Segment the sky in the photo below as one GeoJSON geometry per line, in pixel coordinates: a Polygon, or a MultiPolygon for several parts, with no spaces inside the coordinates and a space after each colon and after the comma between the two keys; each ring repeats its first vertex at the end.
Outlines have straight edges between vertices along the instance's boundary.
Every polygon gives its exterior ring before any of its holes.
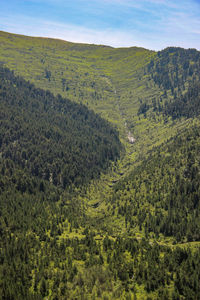
{"type": "Polygon", "coordinates": [[[15,33],[33,36],[37,36],[57,38],[73,42],[100,44],[116,47],[125,47],[136,46],[154,50],[161,50],[169,46],[177,46],[187,48],[195,48],[200,50],[200,0],[24,0],[0,0],[0,30],[15,33]]]}

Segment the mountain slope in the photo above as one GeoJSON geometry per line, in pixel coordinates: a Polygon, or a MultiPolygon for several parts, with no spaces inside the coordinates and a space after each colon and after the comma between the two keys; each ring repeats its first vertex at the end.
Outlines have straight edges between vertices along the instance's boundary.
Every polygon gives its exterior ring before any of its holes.
{"type": "Polygon", "coordinates": [[[118,97],[115,96],[121,96],[121,91],[127,92],[127,90],[132,84],[132,90],[137,86],[141,88],[141,82],[138,84],[138,75],[142,75],[143,67],[148,64],[155,53],[151,51],[137,47],[116,49],[110,47],[81,44],[77,44],[51,39],[34,38],[1,32],[0,37],[1,44],[0,51],[0,60],[17,73],[38,86],[50,90],[55,94],[59,93],[75,101],[86,103],[96,111],[104,113],[109,118],[115,121],[121,120],[120,113],[116,106],[118,97]],[[105,106],[105,111],[102,107],[105,106]]]}
{"type": "Polygon", "coordinates": [[[163,94],[160,98],[154,99],[153,103],[145,103],[145,112],[152,107],[154,111],[163,112],[166,116],[170,116],[174,119],[178,118],[182,116],[187,117],[193,117],[199,115],[199,103],[198,99],[199,87],[199,81],[200,77],[199,73],[200,63],[200,52],[194,49],[189,49],[175,48],[171,47],[159,52],[149,64],[147,69],[150,76],[158,87],[163,90],[163,94]]]}
{"type": "Polygon", "coordinates": [[[116,49],[109,47],[71,43],[50,39],[33,38],[0,32],[0,61],[39,87],[51,90],[51,92],[39,89],[19,78],[14,77],[13,73],[1,68],[1,79],[0,192],[0,298],[5,299],[171,299],[196,299],[200,298],[199,246],[200,232],[199,215],[199,173],[200,169],[199,148],[199,86],[198,81],[199,51],[169,48],[157,53],[142,48],[116,49]],[[108,123],[82,105],[75,104],[57,94],[59,93],[76,102],[83,102],[110,121],[118,130],[126,151],[125,155],[118,160],[121,148],[116,130],[108,123]],[[109,169],[110,159],[115,161],[109,169]]]}
{"type": "Polygon", "coordinates": [[[184,131],[173,139],[159,147],[154,149],[148,159],[146,160],[130,174],[127,178],[115,185],[113,196],[110,201],[114,204],[116,215],[124,217],[126,226],[129,231],[136,232],[140,231],[147,236],[153,233],[158,237],[162,236],[175,238],[177,242],[196,241],[200,241],[200,228],[199,215],[200,211],[199,194],[200,158],[199,156],[200,150],[200,141],[199,132],[200,126],[199,122],[197,124],[184,131]]]}
{"type": "Polygon", "coordinates": [[[71,184],[79,185],[87,182],[92,178],[97,177],[102,170],[107,168],[110,160],[118,159],[121,148],[117,132],[112,128],[108,122],[102,119],[84,106],[79,104],[75,104],[59,95],[55,97],[48,91],[37,89],[32,85],[21,78],[15,76],[7,69],[0,67],[0,97],[1,131],[0,136],[1,156],[1,160],[9,159],[17,166],[32,176],[36,176],[49,181],[55,185],[65,188],[71,184]]]}
{"type": "Polygon", "coordinates": [[[141,105],[145,103],[152,103],[155,99],[159,99],[164,92],[154,81],[148,72],[148,67],[152,60],[157,59],[157,53],[146,49],[136,47],[115,49],[111,47],[71,43],[59,40],[29,37],[0,32],[0,61],[4,63],[17,74],[32,82],[38,87],[50,90],[55,95],[60,94],[74,101],[86,104],[96,112],[100,114],[106,119],[112,122],[118,129],[120,133],[120,137],[127,150],[127,155],[122,165],[132,164],[139,155],[144,157],[147,151],[156,144],[158,145],[164,141],[169,136],[176,134],[176,126],[171,122],[166,123],[164,116],[155,114],[149,119],[142,115],[138,115],[138,111],[141,105]],[[128,136],[133,136],[135,143],[131,146],[128,136]]]}

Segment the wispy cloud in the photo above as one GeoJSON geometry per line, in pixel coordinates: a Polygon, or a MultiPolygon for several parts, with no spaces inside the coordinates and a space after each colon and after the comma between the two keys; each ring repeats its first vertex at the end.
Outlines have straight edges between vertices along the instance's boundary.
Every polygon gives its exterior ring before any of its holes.
{"type": "Polygon", "coordinates": [[[6,1],[1,7],[0,16],[0,25],[2,30],[31,35],[39,36],[54,37],[76,42],[83,42],[110,45],[116,47],[127,46],[142,46],[151,49],[161,49],[170,45],[186,47],[194,47],[200,50],[200,3],[196,0],[180,0],[176,1],[168,0],[76,0],[72,1],[60,0],[29,0],[25,1],[13,0],[10,2],[6,1]]]}
{"type": "Polygon", "coordinates": [[[145,45],[143,45],[142,41],[134,39],[134,36],[130,33],[122,31],[109,28],[105,30],[96,30],[87,28],[82,26],[78,26],[71,24],[67,24],[42,20],[36,20],[28,18],[29,19],[20,17],[20,22],[12,22],[11,23],[10,19],[4,20],[3,30],[8,31],[10,30],[15,33],[28,35],[37,36],[56,38],[68,41],[71,41],[79,43],[85,43],[96,44],[107,45],[115,47],[128,47],[136,45],[141,47],[145,45]]]}

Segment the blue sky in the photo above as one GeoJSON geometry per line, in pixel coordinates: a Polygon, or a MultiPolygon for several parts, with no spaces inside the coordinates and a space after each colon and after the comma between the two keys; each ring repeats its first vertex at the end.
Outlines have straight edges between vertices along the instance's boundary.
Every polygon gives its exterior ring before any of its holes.
{"type": "Polygon", "coordinates": [[[102,44],[119,47],[139,46],[155,50],[160,50],[168,46],[178,46],[186,48],[196,48],[200,50],[200,0],[96,0],[25,0],[0,0],[0,30],[16,33],[34,36],[53,37],[75,42],[102,44]]]}

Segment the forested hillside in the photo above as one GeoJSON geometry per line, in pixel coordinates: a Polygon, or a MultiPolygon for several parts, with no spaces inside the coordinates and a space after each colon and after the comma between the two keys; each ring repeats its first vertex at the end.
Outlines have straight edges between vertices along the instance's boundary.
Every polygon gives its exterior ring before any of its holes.
{"type": "MultiPolygon", "coordinates": [[[[117,131],[106,121],[82,105],[74,103],[59,96],[55,97],[50,92],[35,88],[34,85],[27,82],[21,78],[17,77],[7,69],[0,67],[0,99],[1,131],[0,135],[1,157],[2,169],[8,159],[13,167],[19,168],[26,174],[47,180],[57,186],[65,188],[71,184],[78,185],[86,183],[92,178],[97,177],[102,170],[108,168],[110,160],[116,160],[119,156],[121,148],[117,131]]],[[[21,187],[26,190],[27,186],[21,187]]]]}
{"type": "Polygon", "coordinates": [[[49,89],[56,97],[58,93],[67,98],[76,102],[85,104],[103,117],[117,126],[121,139],[130,155],[126,157],[126,164],[133,164],[139,155],[145,157],[148,150],[174,136],[181,126],[185,127],[186,117],[191,116],[197,116],[198,104],[195,96],[198,92],[199,64],[199,52],[194,49],[184,49],[171,47],[159,52],[152,51],[137,47],[115,49],[111,47],[83,44],[77,44],[54,39],[36,38],[2,32],[0,32],[0,61],[16,73],[22,76],[40,88],[49,89]],[[128,143],[129,132],[135,138],[134,147],[128,143]],[[190,98],[190,94],[194,95],[192,103],[186,98],[190,98]],[[185,117],[180,122],[176,122],[181,116],[185,117]]]}
{"type": "Polygon", "coordinates": [[[131,175],[122,181],[115,185],[113,197],[111,201],[115,204],[117,214],[124,217],[127,229],[134,232],[143,231],[146,237],[163,235],[166,237],[174,237],[176,242],[183,242],[200,241],[200,219],[199,221],[200,205],[199,183],[200,177],[200,127],[198,123],[198,126],[194,126],[178,135],[165,144],[155,149],[143,163],[138,167],[134,171],[131,175]]]}
{"type": "Polygon", "coordinates": [[[156,91],[149,88],[145,78],[143,78],[144,68],[148,64],[155,53],[146,49],[136,47],[128,48],[115,49],[111,47],[82,44],[78,44],[52,39],[33,38],[25,36],[8,34],[10,33],[0,32],[0,61],[4,63],[9,69],[14,70],[15,74],[20,75],[36,85],[36,87],[50,90],[55,95],[60,94],[65,97],[76,102],[85,104],[106,119],[112,122],[118,127],[121,139],[126,139],[126,131],[124,127],[125,121],[133,125],[132,115],[137,115],[138,105],[138,97],[151,97],[156,91]]]}
{"type": "MultiPolygon", "coordinates": [[[[109,167],[110,162],[118,158],[122,149],[117,132],[109,123],[82,105],[74,103],[59,96],[55,97],[48,91],[37,89],[23,78],[14,76],[13,72],[0,66],[0,177],[0,299],[41,299],[50,292],[45,280],[42,265],[45,258],[50,264],[52,255],[56,256],[56,247],[57,241],[62,231],[62,223],[71,232],[73,228],[77,228],[87,219],[84,212],[82,202],[72,196],[75,186],[86,185],[92,179],[98,178],[100,173],[109,167]],[[41,251],[44,246],[50,248],[44,257],[41,251]],[[72,191],[69,195],[66,190],[72,191]],[[41,264],[36,261],[41,259],[41,264]]],[[[76,273],[76,264],[72,269],[72,258],[68,257],[70,263],[63,266],[64,274],[68,272],[71,281],[76,273]]],[[[59,285],[52,281],[56,287],[56,291],[53,297],[58,293],[59,285]]],[[[59,249],[57,254],[62,255],[59,249]]]]}
{"type": "Polygon", "coordinates": [[[152,106],[154,111],[163,112],[166,116],[170,116],[174,119],[182,117],[194,117],[198,115],[200,111],[199,108],[200,103],[199,98],[200,88],[199,84],[200,76],[199,72],[200,66],[200,52],[194,49],[171,48],[171,47],[157,53],[157,56],[149,64],[147,69],[150,76],[159,87],[163,90],[163,95],[159,98],[153,100],[152,105],[145,104],[140,108],[139,113],[146,113],[152,106]]]}
{"type": "Polygon", "coordinates": [[[40,299],[49,300],[66,299],[127,299],[166,299],[178,300],[200,299],[200,191],[199,187],[200,175],[200,88],[199,84],[200,54],[197,50],[171,47],[158,52],[136,47],[115,49],[111,47],[72,43],[53,39],[34,38],[0,32],[0,235],[0,299],[40,299]]]}

